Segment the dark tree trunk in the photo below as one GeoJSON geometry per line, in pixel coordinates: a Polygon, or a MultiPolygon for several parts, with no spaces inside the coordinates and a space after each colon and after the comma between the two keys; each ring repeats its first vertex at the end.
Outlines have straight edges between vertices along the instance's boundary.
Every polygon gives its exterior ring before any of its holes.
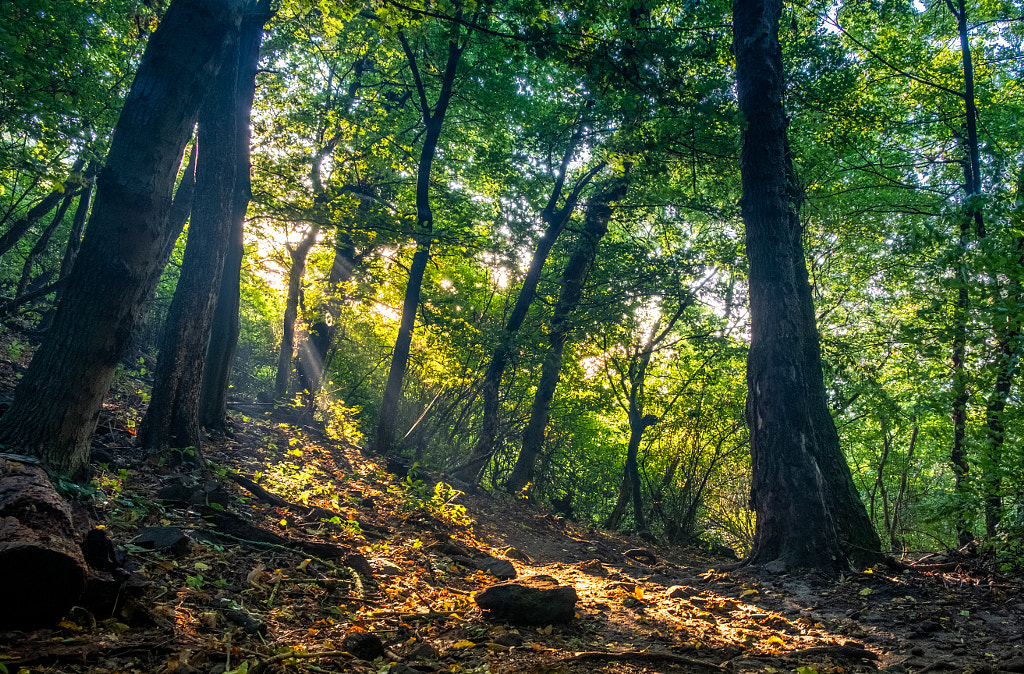
{"type": "Polygon", "coordinates": [[[789,568],[807,568],[835,574],[850,567],[849,559],[870,560],[880,555],[880,544],[859,498],[841,451],[835,426],[827,408],[813,304],[802,247],[798,207],[802,196],[791,164],[786,131],[788,121],[781,102],[784,91],[782,56],[778,36],[782,0],[735,0],[733,21],[739,107],[747,125],[743,133],[741,161],[742,189],[741,211],[746,228],[751,324],[751,343],[748,357],[746,418],[750,429],[753,478],[751,502],[757,516],[753,550],[749,562],[777,571],[789,568]]]}
{"type": "Polygon", "coordinates": [[[356,262],[356,250],[348,233],[339,230],[335,243],[335,252],[331,270],[327,279],[328,297],[319,310],[325,315],[309,329],[306,338],[300,346],[297,373],[301,390],[307,391],[311,405],[319,390],[328,365],[328,355],[337,325],[340,304],[337,299],[338,290],[341,285],[351,280],[356,262]],[[329,323],[327,317],[329,312],[332,319],[329,323]]]}
{"type": "MultiPolygon", "coordinates": [[[[32,268],[38,258],[45,252],[54,233],[63,220],[74,198],[78,194],[91,190],[92,179],[87,179],[81,190],[77,188],[66,188],[63,197],[51,222],[42,233],[33,246],[30,252],[24,261],[22,271],[15,294],[15,298],[21,297],[25,292],[31,279],[32,268]]],[[[80,173],[85,163],[84,158],[79,158],[75,163],[72,169],[72,174],[80,173]]]]}
{"type": "Polygon", "coordinates": [[[138,435],[139,444],[148,448],[200,448],[200,432],[198,410],[203,365],[211,331],[213,312],[228,246],[228,235],[232,216],[237,162],[237,126],[234,120],[237,94],[238,34],[229,42],[228,51],[213,88],[207,97],[199,116],[197,145],[199,150],[196,176],[195,199],[180,275],[167,318],[154,376],[151,400],[138,435]]]}
{"type": "Polygon", "coordinates": [[[51,212],[66,196],[73,193],[79,186],[69,179],[62,189],[54,190],[33,206],[25,216],[14,222],[11,226],[0,238],[0,256],[4,255],[15,246],[34,224],[51,212]]]}
{"type": "Polygon", "coordinates": [[[607,231],[613,211],[612,203],[625,197],[627,186],[626,178],[616,178],[609,182],[589,201],[583,231],[562,275],[559,296],[549,325],[548,348],[543,361],[540,379],[532,406],[530,419],[524,433],[520,454],[505,486],[509,493],[519,492],[532,481],[536,462],[543,445],[553,397],[559,381],[564,349],[572,324],[572,316],[582,297],[584,279],[596,256],[598,244],[607,231]]]}
{"type": "MultiPolygon", "coordinates": [[[[58,279],[63,279],[69,276],[74,266],[82,240],[82,236],[92,203],[95,176],[99,169],[97,162],[91,162],[86,174],[86,182],[83,188],[76,208],[60,268],[58,279]]],[[[54,311],[52,308],[40,324],[43,329],[47,329],[52,321],[54,311]]],[[[66,284],[57,291],[54,302],[54,307],[59,303],[63,296],[66,284]]]]}
{"type": "Polygon", "coordinates": [[[160,276],[159,257],[166,234],[166,220],[181,156],[206,92],[217,74],[228,38],[238,31],[242,0],[174,0],[149,43],[115,129],[105,167],[98,176],[96,202],[69,285],[47,337],[16,390],[12,404],[0,421],[0,445],[39,456],[48,464],[66,473],[77,474],[85,467],[101,404],[143,303],[160,276]]]}
{"type": "Polygon", "coordinates": [[[970,272],[964,255],[970,243],[972,223],[978,238],[985,237],[983,215],[977,200],[981,193],[980,156],[977,127],[977,114],[974,87],[974,74],[964,0],[947,0],[946,4],[957,20],[965,85],[964,101],[967,132],[964,167],[965,187],[967,202],[966,212],[960,228],[960,253],[955,274],[957,285],[957,297],[954,310],[954,335],[951,362],[953,370],[953,389],[954,395],[952,413],[954,432],[950,458],[955,479],[955,490],[958,502],[957,523],[958,542],[962,547],[973,540],[970,509],[967,505],[970,501],[966,476],[970,469],[967,448],[967,426],[969,395],[967,385],[966,360],[970,304],[969,283],[970,272]]]}
{"type": "Polygon", "coordinates": [[[307,257],[315,242],[320,229],[318,224],[313,224],[295,249],[288,249],[292,264],[289,273],[289,281],[282,336],[275,381],[274,400],[281,400],[285,398],[291,378],[295,336],[295,323],[297,319],[298,304],[302,278],[304,274],[307,257]]]}
{"type": "MultiPolygon", "coordinates": [[[[986,406],[985,447],[985,458],[982,479],[986,533],[990,539],[996,535],[1002,512],[1002,471],[1003,449],[1006,434],[1005,409],[1020,368],[1022,326],[1018,309],[1024,301],[1024,290],[1020,281],[1014,278],[1004,306],[1001,297],[996,297],[994,327],[999,353],[996,380],[986,406]]],[[[1017,238],[1015,261],[1020,266],[1024,261],[1024,238],[1017,238]]],[[[1024,182],[1017,191],[1024,196],[1024,182]]]]}
{"type": "Polygon", "coordinates": [[[394,443],[400,397],[408,361],[424,275],[429,258],[433,232],[433,215],[430,203],[429,186],[431,169],[450,100],[456,72],[463,48],[455,42],[449,42],[446,67],[441,79],[441,90],[432,111],[426,97],[426,91],[420,79],[416,58],[403,35],[398,34],[413,72],[425,126],[424,140],[418,165],[416,197],[418,243],[409,272],[409,277],[403,301],[403,310],[374,436],[371,448],[376,453],[389,453],[394,443]]]}
{"type": "Polygon", "coordinates": [[[269,0],[260,0],[243,18],[239,41],[239,59],[236,100],[233,115],[236,145],[235,152],[236,169],[233,206],[229,224],[228,245],[203,371],[199,410],[199,425],[212,429],[224,430],[226,422],[226,405],[231,373],[240,329],[239,319],[241,267],[244,254],[244,220],[251,199],[250,120],[256,85],[255,81],[264,26],[271,16],[269,0]]]}
{"type": "Polygon", "coordinates": [[[581,192],[605,165],[602,161],[580,179],[561,208],[557,208],[568,168],[577,151],[584,127],[581,120],[564,153],[549,200],[541,213],[541,218],[548,226],[538,241],[527,272],[498,344],[495,348],[481,387],[484,408],[483,421],[479,436],[467,460],[454,475],[470,482],[475,483],[494,450],[495,442],[499,435],[500,417],[499,392],[504,371],[515,347],[515,338],[525,319],[530,306],[536,298],[539,281],[549,253],[574,212],[581,192]]]}

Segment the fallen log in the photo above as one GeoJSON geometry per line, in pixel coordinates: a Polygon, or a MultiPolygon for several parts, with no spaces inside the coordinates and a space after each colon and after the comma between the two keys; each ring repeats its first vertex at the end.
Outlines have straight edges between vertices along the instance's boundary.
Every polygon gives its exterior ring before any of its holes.
{"type": "Polygon", "coordinates": [[[0,580],[0,630],[30,630],[54,625],[75,603],[85,590],[88,570],[77,538],[69,505],[56,491],[42,465],[34,458],[11,454],[0,454],[0,580]]]}

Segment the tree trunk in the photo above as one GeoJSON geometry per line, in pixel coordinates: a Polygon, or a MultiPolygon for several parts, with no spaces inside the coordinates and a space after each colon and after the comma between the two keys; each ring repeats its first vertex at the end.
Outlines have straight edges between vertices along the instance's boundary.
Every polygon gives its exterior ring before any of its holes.
{"type": "Polygon", "coordinates": [[[302,278],[305,272],[305,267],[308,254],[315,243],[320,228],[318,224],[314,224],[294,250],[288,249],[292,264],[289,273],[289,281],[284,318],[282,337],[275,380],[274,399],[280,401],[286,397],[291,378],[295,336],[295,323],[297,319],[298,304],[302,278]]]}
{"type": "Polygon", "coordinates": [[[504,371],[515,347],[515,336],[523,324],[529,308],[537,296],[537,289],[547,257],[575,210],[580,193],[599,171],[606,165],[602,161],[581,178],[561,208],[557,209],[569,165],[575,156],[582,134],[584,126],[581,120],[566,149],[548,202],[541,214],[541,219],[548,224],[545,232],[539,239],[522,285],[499,342],[493,352],[481,389],[484,406],[483,421],[479,436],[470,455],[455,476],[473,483],[477,481],[481,472],[494,450],[494,445],[499,433],[500,419],[499,392],[504,371]]]}
{"type": "Polygon", "coordinates": [[[237,125],[234,120],[237,94],[238,34],[229,43],[227,54],[214,85],[199,115],[197,142],[200,154],[197,164],[195,200],[180,275],[167,318],[154,376],[151,400],[138,435],[140,445],[147,448],[200,448],[200,432],[198,411],[203,365],[209,340],[216,297],[227,251],[234,196],[237,161],[237,125]]]}
{"type": "Polygon", "coordinates": [[[228,38],[238,31],[242,0],[175,0],[150,40],[115,129],[105,167],[98,176],[96,202],[68,288],[47,337],[16,390],[12,404],[0,420],[0,445],[38,455],[48,464],[66,473],[78,474],[87,464],[89,441],[95,429],[101,404],[144,301],[159,278],[159,256],[166,232],[166,219],[182,152],[193,127],[204,96],[216,76],[228,38]]]}
{"type": "MultiPolygon", "coordinates": [[[[65,188],[64,196],[51,222],[36,241],[25,260],[15,294],[16,299],[24,294],[30,282],[32,268],[37,259],[44,253],[56,229],[62,222],[76,194],[91,190],[92,179],[87,179],[81,189],[65,188]]],[[[72,174],[79,174],[84,166],[85,162],[84,158],[80,158],[73,164],[72,174]]]]}
{"type": "Polygon", "coordinates": [[[233,115],[236,145],[235,152],[236,169],[233,206],[229,224],[228,248],[214,312],[211,334],[204,365],[199,407],[199,424],[206,428],[224,430],[226,422],[226,405],[231,373],[240,329],[239,319],[241,267],[244,254],[244,222],[251,196],[250,121],[256,85],[255,81],[264,26],[271,16],[269,0],[259,0],[253,9],[244,16],[240,30],[237,93],[233,115]]]}
{"type": "Polygon", "coordinates": [[[0,455],[0,573],[5,580],[0,586],[0,630],[29,630],[52,626],[81,596],[86,584],[86,564],[77,540],[68,504],[58,495],[42,467],[14,455],[0,455]]]}
{"type": "Polygon", "coordinates": [[[546,428],[550,415],[550,407],[560,377],[564,348],[571,326],[572,316],[582,297],[582,288],[585,277],[596,256],[598,244],[607,231],[613,211],[612,203],[624,198],[628,184],[623,176],[612,180],[592,198],[588,206],[583,231],[562,275],[559,296],[550,322],[548,338],[549,345],[543,361],[541,375],[531,410],[531,416],[524,433],[521,452],[504,488],[510,493],[520,492],[532,481],[536,461],[544,442],[546,428]]]}
{"type": "Polygon", "coordinates": [[[73,181],[73,176],[69,176],[63,188],[53,191],[42,199],[34,206],[29,211],[25,216],[14,222],[11,226],[0,238],[0,256],[4,255],[14,247],[35,223],[44,217],[58,205],[64,197],[72,193],[78,188],[78,184],[73,181]]]}
{"type": "Polygon", "coordinates": [[[408,281],[403,301],[403,310],[377,423],[371,450],[380,454],[390,453],[394,443],[399,401],[406,371],[422,284],[430,254],[433,231],[433,217],[429,193],[430,173],[451,96],[456,72],[463,48],[453,41],[449,41],[446,67],[441,79],[441,90],[433,110],[429,106],[414,55],[403,35],[398,34],[413,72],[425,126],[424,142],[418,164],[416,197],[418,244],[410,268],[408,281]]]}
{"type": "MultiPolygon", "coordinates": [[[[339,286],[351,280],[356,262],[356,250],[348,233],[340,230],[336,236],[334,257],[331,270],[327,280],[327,298],[320,308],[324,318],[310,327],[305,339],[300,347],[297,372],[300,388],[309,393],[309,404],[313,404],[317,393],[321,387],[322,380],[328,366],[328,356],[331,343],[337,326],[339,305],[337,295],[339,286]],[[331,321],[329,324],[326,313],[331,313],[331,321]]],[[[363,210],[363,201],[360,205],[359,211],[363,210]]]]}
{"type": "Polygon", "coordinates": [[[784,91],[782,56],[778,36],[782,0],[734,0],[734,47],[739,107],[745,119],[741,158],[742,191],[741,210],[746,229],[751,325],[751,343],[748,358],[746,415],[751,434],[752,473],[751,503],[758,516],[750,562],[778,572],[789,568],[806,568],[834,574],[849,568],[850,556],[860,560],[880,555],[880,544],[857,493],[841,451],[835,426],[827,407],[813,303],[802,246],[798,207],[802,195],[791,163],[786,132],[788,121],[781,101],[784,91]]]}

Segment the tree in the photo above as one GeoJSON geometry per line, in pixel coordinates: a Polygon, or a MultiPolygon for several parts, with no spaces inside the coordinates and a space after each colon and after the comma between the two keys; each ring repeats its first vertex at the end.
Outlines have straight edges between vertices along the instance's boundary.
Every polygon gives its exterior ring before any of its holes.
{"type": "Polygon", "coordinates": [[[799,209],[802,196],[787,140],[787,117],[783,107],[784,73],[778,31],[782,4],[777,0],[735,0],[734,5],[734,46],[739,107],[746,123],[742,136],[741,171],[743,195],[741,203],[749,265],[751,341],[747,364],[747,422],[750,429],[753,478],[751,501],[757,515],[754,545],[748,562],[774,570],[805,568],[836,574],[849,567],[849,560],[868,561],[879,554],[880,543],[855,490],[826,401],[815,316],[802,245],[799,209]]]}
{"type": "Polygon", "coordinates": [[[104,396],[142,305],[160,274],[158,258],[165,239],[165,223],[175,177],[204,96],[216,75],[228,37],[237,31],[241,16],[241,0],[175,0],[149,44],[116,127],[105,165],[97,179],[97,193],[93,212],[68,287],[48,335],[15,392],[14,400],[0,421],[0,443],[41,457],[47,464],[66,473],[77,474],[86,466],[90,441],[104,396]]]}
{"type": "Polygon", "coordinates": [[[239,40],[239,57],[234,108],[231,113],[235,126],[235,181],[232,208],[228,225],[228,247],[212,322],[210,339],[204,363],[199,408],[199,424],[206,428],[223,430],[226,422],[226,407],[229,384],[240,328],[240,295],[241,269],[244,252],[244,220],[252,196],[250,151],[251,141],[250,127],[264,24],[272,17],[269,0],[259,0],[251,4],[242,21],[239,40]]]}
{"type": "Polygon", "coordinates": [[[371,447],[374,452],[383,453],[390,451],[394,441],[398,404],[406,371],[423,279],[430,256],[434,222],[430,196],[431,170],[447,111],[453,95],[456,75],[461,57],[469,39],[468,34],[462,38],[457,34],[448,40],[445,65],[440,77],[440,87],[435,104],[431,107],[426,86],[422,78],[417,55],[404,34],[400,31],[397,36],[410,66],[424,130],[424,137],[416,173],[416,192],[415,197],[417,230],[416,234],[417,246],[409,271],[398,334],[394,347],[386,385],[383,394],[376,428],[371,447]]]}
{"type": "Polygon", "coordinates": [[[506,490],[513,493],[523,490],[532,480],[536,462],[545,440],[551,405],[560,378],[565,344],[573,324],[573,315],[582,297],[584,280],[596,256],[599,243],[606,233],[614,211],[614,204],[625,197],[628,185],[626,177],[617,176],[604,182],[589,200],[585,217],[583,231],[563,272],[558,299],[549,323],[548,348],[544,355],[541,372],[531,410],[530,419],[523,436],[522,446],[515,466],[505,485],[506,490]]]}

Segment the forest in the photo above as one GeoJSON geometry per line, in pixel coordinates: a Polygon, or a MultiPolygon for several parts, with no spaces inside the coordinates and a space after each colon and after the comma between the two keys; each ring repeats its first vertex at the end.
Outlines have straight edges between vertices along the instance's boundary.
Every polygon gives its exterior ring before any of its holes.
{"type": "MultiPolygon", "coordinates": [[[[704,563],[706,582],[807,573],[841,586],[884,564],[892,576],[959,572],[1005,597],[1024,568],[1024,454],[1019,370],[1024,341],[1024,7],[1020,0],[622,0],[18,0],[0,4],[0,572],[25,581],[0,592],[0,604],[37,606],[0,616],[0,630],[79,625],[66,611],[111,590],[93,579],[139,573],[141,524],[175,524],[167,485],[186,490],[179,512],[245,541],[302,551],[334,585],[382,573],[308,541],[296,544],[290,533],[341,541],[423,518],[457,528],[473,517],[505,534],[544,512],[560,535],[633,542],[624,563],[657,566],[666,549],[726,559],[704,563]],[[275,533],[223,519],[240,488],[264,506],[275,533]],[[376,511],[377,524],[355,512],[353,503],[376,511]]],[[[291,651],[252,662],[253,671],[313,665],[291,651]]],[[[472,560],[478,548],[441,537],[437,552],[472,560]]],[[[824,655],[869,660],[864,646],[839,646],[824,655]]],[[[711,660],[674,656],[673,666],[705,668],[711,660]]],[[[210,599],[200,574],[185,591],[210,599]]],[[[742,583],[739,599],[768,591],[742,583]]],[[[257,590],[275,581],[242,575],[257,590]]],[[[636,584],[625,599],[649,602],[636,584]]],[[[184,660],[165,671],[195,671],[184,660]]]]}

